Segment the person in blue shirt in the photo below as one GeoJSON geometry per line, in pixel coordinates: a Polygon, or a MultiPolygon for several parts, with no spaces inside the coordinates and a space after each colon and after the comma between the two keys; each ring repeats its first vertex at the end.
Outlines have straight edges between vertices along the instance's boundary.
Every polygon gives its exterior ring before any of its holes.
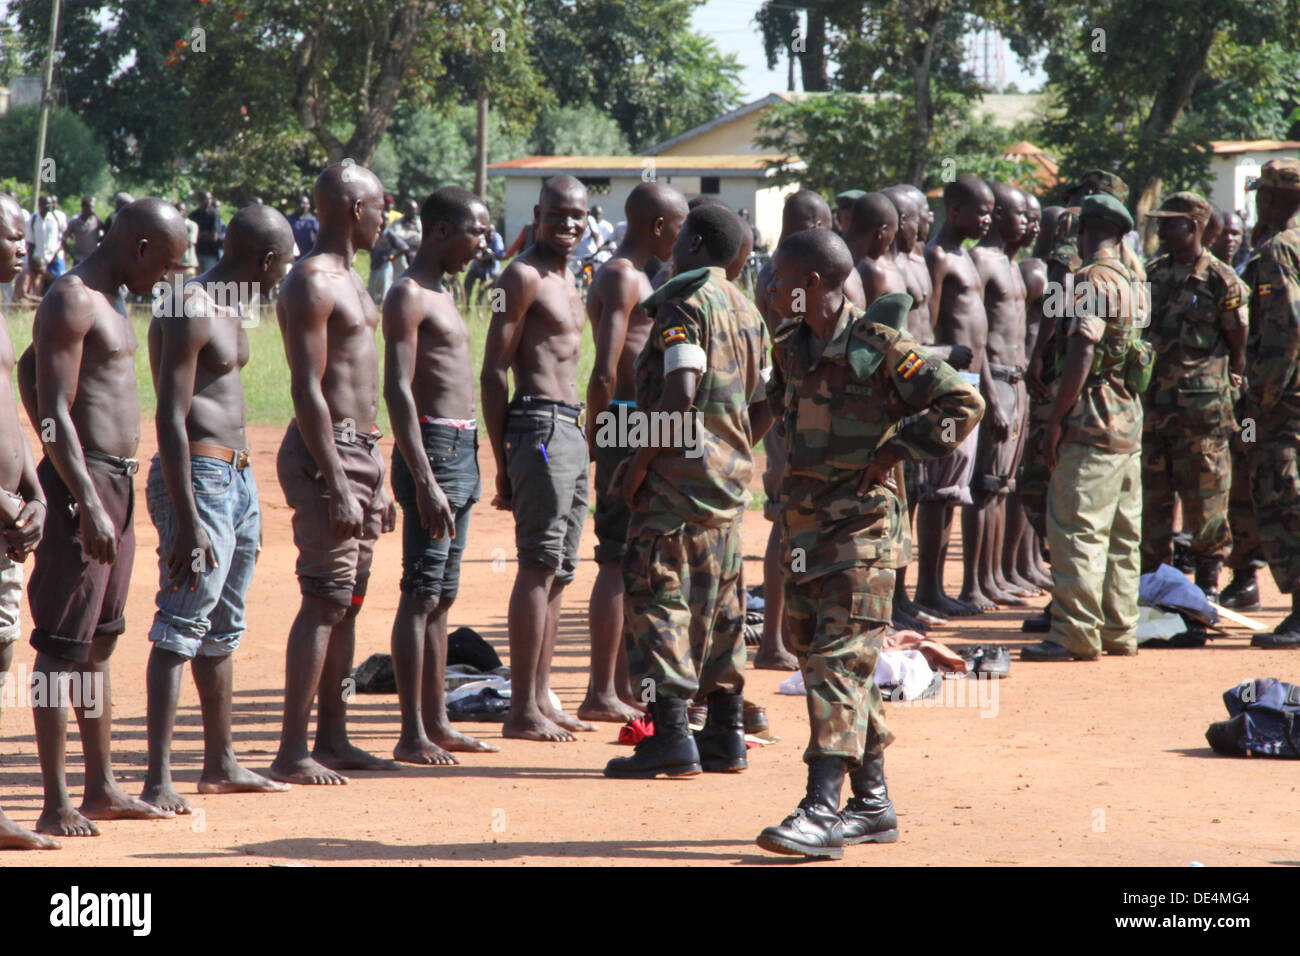
{"type": "Polygon", "coordinates": [[[499,270],[501,260],[505,258],[505,247],[501,235],[493,227],[486,241],[486,246],[470,264],[465,282],[466,302],[476,304],[481,301],[484,290],[493,284],[499,270]],[[475,284],[482,282],[476,300],[474,296],[475,284]]]}
{"type": "Polygon", "coordinates": [[[297,258],[300,259],[308,253],[313,246],[319,231],[319,222],[311,212],[310,198],[305,195],[299,195],[296,211],[287,218],[292,229],[298,252],[297,258]]]}

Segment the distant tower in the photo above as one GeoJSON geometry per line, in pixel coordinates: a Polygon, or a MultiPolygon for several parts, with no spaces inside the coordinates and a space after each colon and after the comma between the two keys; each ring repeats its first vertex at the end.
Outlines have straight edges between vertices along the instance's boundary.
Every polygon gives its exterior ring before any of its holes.
{"type": "Polygon", "coordinates": [[[1003,38],[991,24],[983,21],[976,21],[975,28],[967,35],[966,68],[976,79],[984,89],[998,93],[1006,86],[1006,75],[1003,38]]]}

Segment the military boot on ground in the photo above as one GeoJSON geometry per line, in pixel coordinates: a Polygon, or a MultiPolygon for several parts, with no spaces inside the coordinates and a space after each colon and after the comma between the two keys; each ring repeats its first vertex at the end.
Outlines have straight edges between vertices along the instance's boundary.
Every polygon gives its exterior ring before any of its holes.
{"type": "Polygon", "coordinates": [[[1224,607],[1240,611],[1259,611],[1261,606],[1255,568],[1250,567],[1234,570],[1230,583],[1221,593],[1219,604],[1224,607]]]}
{"type": "Polygon", "coordinates": [[[788,855],[801,855],[814,858],[839,859],[843,857],[843,828],[838,811],[845,768],[844,759],[837,757],[818,757],[809,762],[806,795],[793,812],[779,825],[764,829],[756,840],[758,846],[771,852],[788,855]]]}
{"type": "Polygon", "coordinates": [[[850,786],[853,794],[840,814],[844,845],[896,842],[899,835],[894,807],[888,795],[883,768],[883,754],[867,753],[859,769],[849,772],[850,786]]]}
{"type": "Polygon", "coordinates": [[[1215,604],[1220,603],[1218,583],[1223,561],[1217,559],[1200,559],[1197,563],[1195,574],[1195,585],[1202,590],[1208,600],[1215,604]]]}
{"type": "Polygon", "coordinates": [[[662,698],[649,705],[655,732],[638,743],[632,756],[615,758],[608,762],[604,772],[606,777],[628,779],[650,779],[662,774],[670,777],[696,775],[701,772],[700,756],[688,722],[686,700],[662,698]]]}
{"type": "Polygon", "coordinates": [[[722,691],[714,691],[708,695],[708,713],[704,728],[694,734],[701,765],[705,772],[739,772],[747,769],[745,733],[743,711],[744,705],[743,696],[722,691]]]}

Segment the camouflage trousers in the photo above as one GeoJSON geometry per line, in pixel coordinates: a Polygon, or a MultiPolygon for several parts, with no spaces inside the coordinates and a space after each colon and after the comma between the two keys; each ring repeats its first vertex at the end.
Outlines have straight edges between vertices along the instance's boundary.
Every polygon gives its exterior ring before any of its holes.
{"type": "Polygon", "coordinates": [[[1189,433],[1180,422],[1163,422],[1167,427],[1149,428],[1144,432],[1142,452],[1142,490],[1143,494],[1141,568],[1144,574],[1173,559],[1174,499],[1181,501],[1183,530],[1193,536],[1188,555],[1194,561],[1226,559],[1232,547],[1232,536],[1229,526],[1229,502],[1232,474],[1229,434],[1225,432],[1206,434],[1189,433]]]}
{"type": "Polygon", "coordinates": [[[1052,402],[1036,402],[1031,400],[1027,428],[1027,434],[1016,487],[1028,522],[1041,540],[1046,540],[1047,493],[1052,473],[1047,469],[1043,454],[1045,443],[1045,431],[1051,415],[1052,402]]]}
{"type": "Polygon", "coordinates": [[[1297,469],[1297,457],[1300,450],[1300,432],[1293,423],[1270,426],[1261,421],[1258,428],[1258,438],[1250,454],[1254,503],[1263,550],[1279,590],[1283,593],[1291,593],[1300,588],[1300,476],[1297,469]]]}
{"type": "Polygon", "coordinates": [[[804,677],[811,738],[803,756],[806,762],[819,757],[840,757],[856,768],[870,747],[877,754],[894,739],[884,721],[882,697],[873,676],[882,645],[886,623],[890,620],[895,571],[877,566],[861,566],[807,580],[787,576],[785,585],[786,617],[793,645],[804,677]]]}
{"type": "Polygon", "coordinates": [[[1234,571],[1259,568],[1266,565],[1254,505],[1252,489],[1249,451],[1253,446],[1242,441],[1241,433],[1236,433],[1231,440],[1232,476],[1229,504],[1228,519],[1232,537],[1232,549],[1226,563],[1228,568],[1234,571]]]}
{"type": "Polygon", "coordinates": [[[631,530],[624,559],[624,631],[630,673],[641,692],[674,699],[702,698],[714,691],[742,693],[746,658],[740,517],[726,528],[706,528],[688,524],[670,533],[631,530]]]}
{"type": "Polygon", "coordinates": [[[1079,657],[1098,658],[1104,649],[1121,651],[1135,649],[1138,612],[1139,562],[1142,518],[1141,453],[1113,453],[1075,442],[1061,442],[1049,489],[1047,519],[1047,541],[1050,548],[1053,580],[1050,630],[1045,640],[1061,645],[1079,657]]]}

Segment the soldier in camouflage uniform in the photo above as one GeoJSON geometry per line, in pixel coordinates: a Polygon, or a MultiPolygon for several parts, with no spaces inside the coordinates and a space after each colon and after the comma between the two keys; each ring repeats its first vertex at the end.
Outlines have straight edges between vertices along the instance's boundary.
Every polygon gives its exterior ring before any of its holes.
{"type": "Polygon", "coordinates": [[[768,289],[774,311],[788,319],[778,331],[768,395],[788,443],[788,460],[781,484],[782,520],[788,552],[785,588],[787,620],[806,686],[811,738],[803,756],[809,767],[807,795],[793,814],[758,837],[759,846],[777,853],[839,858],[844,844],[897,840],[896,819],[883,776],[883,749],[893,738],[885,724],[874,671],[891,608],[895,569],[903,557],[906,510],[896,483],[896,465],[903,460],[933,459],[953,451],[983,416],[984,400],[951,367],[933,357],[903,329],[911,298],[903,293],[881,297],[864,313],[845,299],[842,285],[854,266],[847,245],[824,229],[787,236],[776,253],[768,289]],[[841,787],[847,769],[854,795],[842,814],[838,813],[841,787]]]}
{"type": "Polygon", "coordinates": [[[636,362],[636,409],[655,423],[656,415],[691,416],[692,423],[670,447],[642,446],[617,468],[610,486],[621,489],[632,512],[624,561],[624,629],[630,673],[648,695],[656,732],[639,743],[633,756],[612,759],[605,768],[605,776],[625,778],[692,775],[702,771],[733,772],[746,769],[743,723],[744,605],[740,527],[752,472],[752,449],[772,423],[766,396],[769,341],[766,326],[750,300],[725,278],[725,267],[738,253],[746,226],[724,205],[700,205],[688,215],[673,250],[675,276],[641,305],[653,323],[647,344],[636,362]],[[689,728],[687,706],[694,697],[708,695],[708,722],[696,741],[689,728]]]}
{"type": "Polygon", "coordinates": [[[1084,199],[1080,217],[1080,252],[1088,261],[1075,275],[1069,325],[1057,333],[1057,393],[1043,443],[1052,477],[1048,492],[1047,533],[1054,575],[1050,630],[1041,644],[1022,649],[1022,660],[1046,661],[1091,660],[1107,653],[1126,655],[1137,654],[1136,634],[1142,499],[1140,454],[1143,416],[1139,394],[1146,383],[1132,381],[1141,368],[1150,368],[1150,358],[1137,326],[1144,321],[1141,292],[1134,286],[1136,275],[1121,262],[1117,247],[1132,225],[1131,215],[1114,196],[1102,193],[1084,199]]]}
{"type": "Polygon", "coordinates": [[[1300,160],[1290,158],[1266,162],[1256,183],[1258,217],[1273,234],[1257,248],[1257,256],[1247,276],[1251,290],[1250,311],[1252,321],[1248,345],[1247,407],[1256,424],[1255,444],[1251,452],[1252,487],[1262,545],[1279,591],[1292,595],[1292,611],[1271,635],[1256,635],[1252,644],[1269,647],[1300,647],[1300,476],[1297,472],[1297,459],[1300,455],[1300,160]]]}
{"type": "Polygon", "coordinates": [[[1229,440],[1236,427],[1233,408],[1234,393],[1243,381],[1247,323],[1237,274],[1201,246],[1201,235],[1213,211],[1208,201],[1193,192],[1171,194],[1151,216],[1159,219],[1159,236],[1167,252],[1148,265],[1152,311],[1145,337],[1155,351],[1152,387],[1144,395],[1142,572],[1147,573],[1172,560],[1174,496],[1181,502],[1183,529],[1192,535],[1190,551],[1197,584],[1213,602],[1218,600],[1218,575],[1231,547],[1228,506],[1232,470],[1229,440]]]}

